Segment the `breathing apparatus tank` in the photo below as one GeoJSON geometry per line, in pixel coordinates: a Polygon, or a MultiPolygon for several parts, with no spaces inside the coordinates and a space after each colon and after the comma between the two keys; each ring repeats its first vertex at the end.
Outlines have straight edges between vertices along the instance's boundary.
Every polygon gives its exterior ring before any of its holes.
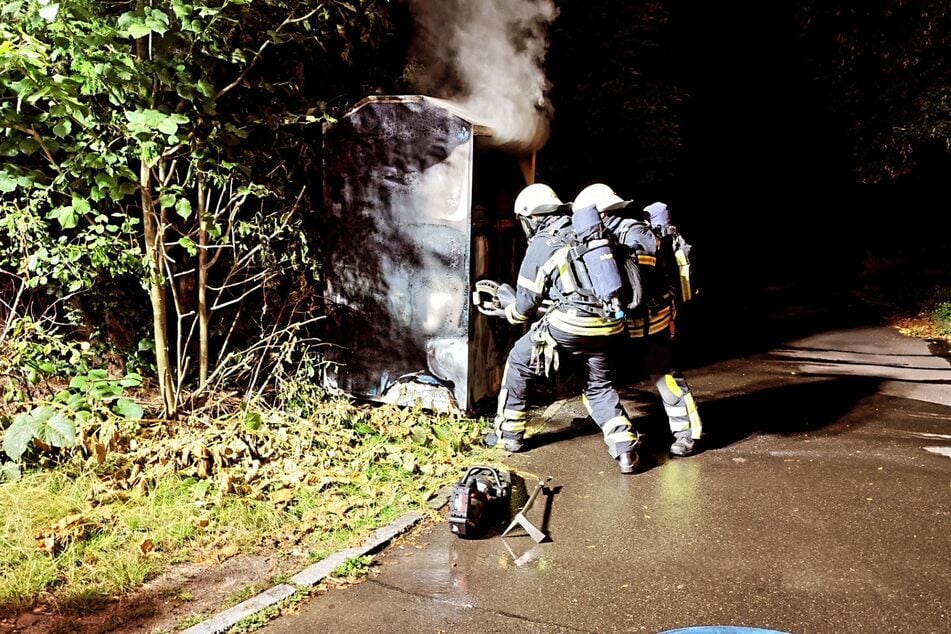
{"type": "Polygon", "coordinates": [[[620,296],[624,287],[619,268],[612,249],[613,241],[602,221],[596,206],[592,205],[573,210],[572,219],[572,228],[581,244],[580,251],[584,267],[576,267],[579,286],[590,289],[603,302],[610,313],[618,319],[624,316],[620,296]]]}

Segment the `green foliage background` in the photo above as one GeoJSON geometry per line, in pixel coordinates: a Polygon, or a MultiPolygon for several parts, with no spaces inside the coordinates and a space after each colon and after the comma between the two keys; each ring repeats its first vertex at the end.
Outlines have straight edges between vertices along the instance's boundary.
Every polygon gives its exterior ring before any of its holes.
{"type": "MultiPolygon", "coordinates": [[[[314,309],[311,284],[320,276],[307,226],[319,199],[319,127],[339,108],[350,106],[349,94],[364,94],[380,75],[396,75],[383,60],[390,39],[387,2],[297,2],[236,0],[123,2],[28,0],[4,3],[0,15],[0,290],[8,301],[0,344],[46,336],[58,342],[91,338],[99,351],[114,350],[117,362],[148,371],[151,347],[146,286],[166,283],[153,277],[144,261],[143,196],[155,201],[167,265],[177,281],[166,289],[181,316],[193,312],[198,233],[206,229],[221,272],[211,280],[222,287],[217,303],[234,307],[217,314],[212,334],[235,349],[248,348],[261,334],[292,323],[314,309]],[[154,187],[142,183],[142,166],[156,173],[154,187]],[[239,313],[265,316],[260,320],[239,319],[239,313]]],[[[45,351],[4,349],[17,384],[35,385],[40,375],[74,374],[76,350],[51,357],[55,347],[45,351]]],[[[170,326],[179,337],[190,325],[181,318],[170,326]]],[[[7,384],[8,399],[31,396],[7,384]]]]}

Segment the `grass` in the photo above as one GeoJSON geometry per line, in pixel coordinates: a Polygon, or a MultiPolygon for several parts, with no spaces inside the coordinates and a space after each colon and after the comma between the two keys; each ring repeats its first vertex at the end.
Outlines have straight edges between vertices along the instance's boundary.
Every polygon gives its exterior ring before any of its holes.
{"type": "Polygon", "coordinates": [[[247,634],[255,631],[265,626],[268,622],[282,614],[291,611],[297,607],[300,603],[306,599],[310,592],[309,589],[301,589],[294,594],[262,610],[239,621],[228,630],[228,634],[247,634]]]}
{"type": "Polygon", "coordinates": [[[935,308],[932,312],[932,319],[938,332],[942,337],[951,338],[951,301],[945,301],[937,304],[935,308]]]}
{"type": "Polygon", "coordinates": [[[196,625],[204,621],[207,617],[200,615],[190,615],[181,619],[181,620],[177,625],[177,629],[182,630],[187,629],[196,625]]]}
{"type": "Polygon", "coordinates": [[[893,323],[897,329],[906,335],[933,340],[942,340],[951,344],[951,301],[944,299],[951,296],[951,289],[940,289],[935,291],[920,303],[919,309],[913,313],[900,314],[893,318],[893,323]]]}
{"type": "MultiPolygon", "coordinates": [[[[494,454],[480,448],[480,425],[475,421],[387,407],[358,407],[346,402],[326,402],[307,420],[290,419],[277,412],[267,417],[260,430],[250,431],[231,419],[142,430],[101,464],[83,452],[51,469],[25,469],[23,477],[0,487],[0,610],[50,604],[66,612],[83,613],[95,610],[117,596],[132,593],[149,579],[179,562],[214,564],[239,553],[290,550],[304,551],[314,561],[363,539],[368,533],[410,509],[425,509],[428,496],[459,477],[463,465],[490,460],[494,454]]],[[[346,576],[365,572],[370,562],[347,562],[346,576]]]]}
{"type": "Polygon", "coordinates": [[[945,255],[946,248],[935,248],[923,253],[915,252],[913,256],[889,255],[867,255],[857,291],[861,299],[878,311],[886,322],[906,335],[928,339],[941,340],[951,343],[951,288],[947,285],[951,276],[951,263],[945,255]]]}
{"type": "Polygon", "coordinates": [[[373,556],[361,556],[348,559],[333,571],[334,576],[353,579],[365,576],[371,569],[373,561],[373,556]]]}
{"type": "Polygon", "coordinates": [[[163,568],[167,559],[185,559],[202,554],[227,535],[233,543],[246,545],[255,541],[261,532],[276,527],[275,511],[256,504],[242,504],[237,500],[226,500],[215,512],[214,530],[199,530],[201,511],[195,506],[191,481],[174,477],[159,481],[152,490],[142,493],[134,492],[125,500],[103,505],[95,503],[99,477],[89,471],[73,474],[63,469],[29,474],[20,480],[0,487],[0,505],[6,517],[0,539],[0,605],[24,605],[51,593],[61,608],[80,612],[95,608],[111,596],[132,590],[163,568]],[[61,519],[75,516],[76,526],[64,526],[61,519]],[[37,537],[51,541],[38,548],[37,537]]]}

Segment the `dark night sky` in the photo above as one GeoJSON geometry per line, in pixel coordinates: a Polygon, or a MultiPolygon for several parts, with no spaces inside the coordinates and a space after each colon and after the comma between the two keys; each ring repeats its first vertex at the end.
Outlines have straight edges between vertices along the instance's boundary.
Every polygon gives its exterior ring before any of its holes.
{"type": "Polygon", "coordinates": [[[590,182],[605,181],[623,194],[645,204],[659,198],[669,203],[693,241],[714,252],[717,274],[746,272],[764,281],[809,275],[828,277],[828,271],[856,271],[869,248],[894,248],[902,243],[894,207],[908,204],[938,233],[949,228],[943,204],[934,197],[941,172],[926,164],[908,182],[881,186],[861,186],[852,167],[844,126],[830,114],[829,97],[813,79],[789,2],[665,3],[670,12],[661,20],[648,8],[601,0],[562,0],[547,62],[555,113],[552,138],[539,155],[539,178],[551,182],[566,199],[590,182]],[[679,147],[671,149],[670,138],[679,138],[679,147]]]}
{"type": "MultiPolygon", "coordinates": [[[[762,286],[790,283],[854,282],[869,258],[909,251],[943,253],[951,240],[951,217],[946,184],[951,154],[942,150],[924,159],[912,174],[896,182],[873,185],[861,184],[848,124],[872,114],[877,103],[863,101],[864,114],[842,108],[841,91],[817,81],[816,60],[838,47],[835,28],[852,28],[834,17],[805,38],[796,12],[806,6],[826,19],[843,9],[865,15],[856,24],[867,30],[883,21],[888,0],[861,6],[838,0],[830,4],[806,0],[739,0],[723,3],[664,0],[660,2],[618,2],[614,0],[554,0],[560,12],[552,27],[546,67],[554,113],[551,136],[538,155],[537,176],[569,201],[586,184],[604,181],[642,206],[659,199],[669,203],[682,230],[696,246],[712,285],[719,285],[727,298],[746,293],[749,279],[762,286]]],[[[915,34],[921,13],[904,2],[893,44],[908,45],[905,31],[915,34]]],[[[412,19],[404,14],[398,32],[412,35],[412,19]]],[[[940,78],[944,67],[940,61],[926,66],[940,78]]],[[[875,72],[876,57],[864,60],[875,72]]]]}

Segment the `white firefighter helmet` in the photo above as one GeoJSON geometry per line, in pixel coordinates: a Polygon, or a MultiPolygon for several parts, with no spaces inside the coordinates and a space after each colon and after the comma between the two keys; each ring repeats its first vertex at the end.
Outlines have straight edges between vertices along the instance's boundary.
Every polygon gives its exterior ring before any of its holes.
{"type": "Polygon", "coordinates": [[[514,205],[514,213],[521,217],[553,213],[561,209],[565,205],[550,186],[539,183],[526,186],[517,196],[514,205]]]}
{"type": "Polygon", "coordinates": [[[666,227],[670,225],[671,223],[670,213],[667,205],[662,202],[656,202],[647,206],[643,210],[648,218],[651,225],[655,226],[666,227]]]}
{"type": "Polygon", "coordinates": [[[576,197],[572,204],[572,210],[582,209],[586,207],[595,206],[599,212],[603,213],[623,208],[630,204],[633,201],[622,199],[612,188],[605,184],[601,183],[595,183],[584,188],[576,197]]]}

